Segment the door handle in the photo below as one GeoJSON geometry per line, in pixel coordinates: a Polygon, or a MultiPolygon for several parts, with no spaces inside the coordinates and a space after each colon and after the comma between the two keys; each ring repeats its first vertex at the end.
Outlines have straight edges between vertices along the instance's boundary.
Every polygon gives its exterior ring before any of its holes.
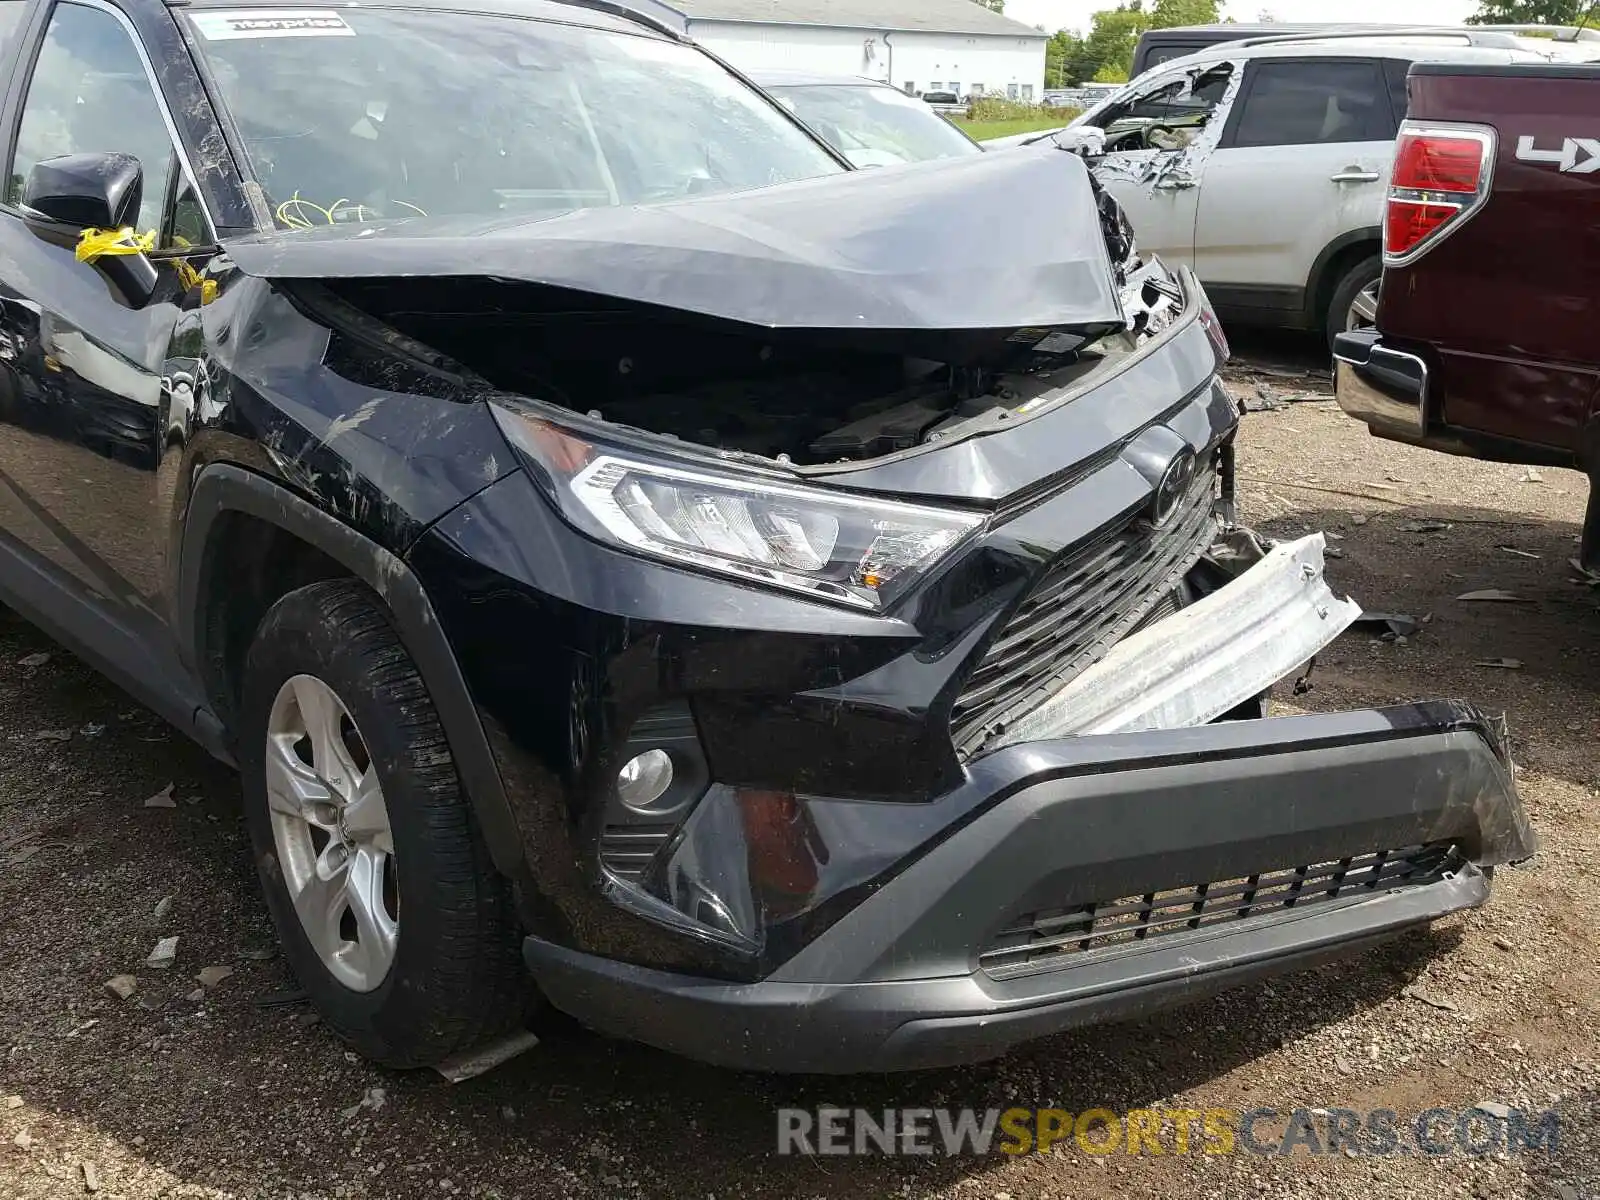
{"type": "Polygon", "coordinates": [[[1180,174],[1169,174],[1161,177],[1154,183],[1154,188],[1158,190],[1183,190],[1197,187],[1197,180],[1191,176],[1180,174]]]}
{"type": "Polygon", "coordinates": [[[1381,179],[1380,172],[1364,170],[1352,167],[1330,176],[1331,181],[1337,183],[1356,183],[1375,182],[1381,179]]]}

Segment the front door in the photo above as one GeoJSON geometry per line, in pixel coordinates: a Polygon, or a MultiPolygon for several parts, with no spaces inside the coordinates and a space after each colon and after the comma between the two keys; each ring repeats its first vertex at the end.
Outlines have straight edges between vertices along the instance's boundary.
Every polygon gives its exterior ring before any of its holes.
{"type": "Polygon", "coordinates": [[[1342,234],[1378,227],[1391,168],[1395,122],[1380,65],[1376,60],[1284,58],[1252,61],[1219,146],[1206,164],[1196,232],[1196,268],[1216,302],[1225,306],[1294,312],[1303,309],[1311,271],[1322,250],[1342,234]]]}
{"type": "Polygon", "coordinates": [[[1139,249],[1175,265],[1193,265],[1199,179],[1208,145],[1216,138],[1212,121],[1228,92],[1235,66],[1227,61],[1158,76],[1093,115],[1092,122],[1106,131],[1105,152],[1092,164],[1097,178],[1120,203],[1131,222],[1139,249]]]}
{"type": "Polygon", "coordinates": [[[6,378],[0,393],[0,517],[8,533],[71,575],[125,620],[156,616],[164,573],[165,518],[159,482],[167,423],[163,375],[180,310],[169,264],[158,268],[163,284],[148,304],[130,301],[94,266],[76,259],[73,247],[48,239],[26,223],[19,207],[27,174],[38,161],[74,152],[113,151],[134,154],[143,166],[143,196],[137,231],[155,233],[158,243],[172,243],[176,210],[189,233],[209,240],[198,205],[183,179],[164,109],[132,29],[115,9],[97,0],[59,0],[53,7],[25,90],[0,218],[0,369],[6,378]]]}

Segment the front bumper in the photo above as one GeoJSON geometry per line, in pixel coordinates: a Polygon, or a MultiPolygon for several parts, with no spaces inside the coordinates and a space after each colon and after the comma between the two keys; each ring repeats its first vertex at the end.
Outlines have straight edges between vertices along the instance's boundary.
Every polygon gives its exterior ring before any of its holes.
{"type": "Polygon", "coordinates": [[[1367,945],[1487,899],[1489,868],[1528,857],[1535,847],[1496,730],[1470,707],[1442,702],[1376,711],[1215,724],[1192,728],[1010,745],[973,763],[961,792],[938,802],[966,806],[971,815],[933,849],[895,874],[763,981],[732,983],[637,967],[530,937],[524,955],[543,992],[557,1007],[602,1030],[719,1065],[779,1071],[840,1073],[937,1067],[999,1056],[1020,1042],[1078,1025],[1136,1014],[1367,945]],[[1168,905],[1175,888],[1204,908],[1206,894],[1235,897],[1231,912],[1174,925],[1155,916],[1128,924],[1127,915],[1168,905]],[[1430,847],[1432,866],[1411,877],[1385,872],[1401,848],[1430,847]],[[1042,950],[1016,953],[1019,926],[1042,950]],[[1115,933],[1094,933],[1102,911],[1115,933]],[[1061,929],[1083,934],[1064,943],[1061,929]]]}

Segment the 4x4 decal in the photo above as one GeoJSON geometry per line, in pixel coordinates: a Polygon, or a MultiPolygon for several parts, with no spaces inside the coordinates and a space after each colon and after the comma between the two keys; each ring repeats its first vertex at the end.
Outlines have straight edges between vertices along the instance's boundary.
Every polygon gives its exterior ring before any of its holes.
{"type": "Polygon", "coordinates": [[[1590,174],[1600,170],[1600,138],[1565,138],[1560,150],[1546,150],[1535,148],[1536,136],[1524,135],[1518,138],[1515,156],[1519,161],[1531,163],[1556,165],[1562,173],[1590,174]]]}

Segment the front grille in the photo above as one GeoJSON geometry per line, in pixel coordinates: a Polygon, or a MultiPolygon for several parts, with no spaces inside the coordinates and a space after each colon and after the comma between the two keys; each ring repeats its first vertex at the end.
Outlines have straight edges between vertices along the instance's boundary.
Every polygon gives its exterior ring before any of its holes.
{"type": "Polygon", "coordinates": [[[980,966],[994,978],[1006,978],[1064,968],[1177,935],[1243,921],[1262,920],[1336,900],[1351,901],[1404,887],[1436,882],[1462,862],[1454,844],[1443,843],[1374,852],[1333,861],[1271,871],[1228,880],[1177,887],[1153,893],[1025,914],[1001,932],[980,955],[980,966]]]}
{"type": "Polygon", "coordinates": [[[1159,611],[1162,616],[1176,610],[1175,592],[1181,580],[1208,549],[1215,535],[1214,505],[1217,476],[1215,466],[1201,471],[1172,518],[1158,529],[1140,517],[1053,563],[1005,624],[966,683],[951,713],[951,735],[959,754],[970,759],[1018,717],[1026,714],[1106,653],[1117,641],[1159,611]]]}

